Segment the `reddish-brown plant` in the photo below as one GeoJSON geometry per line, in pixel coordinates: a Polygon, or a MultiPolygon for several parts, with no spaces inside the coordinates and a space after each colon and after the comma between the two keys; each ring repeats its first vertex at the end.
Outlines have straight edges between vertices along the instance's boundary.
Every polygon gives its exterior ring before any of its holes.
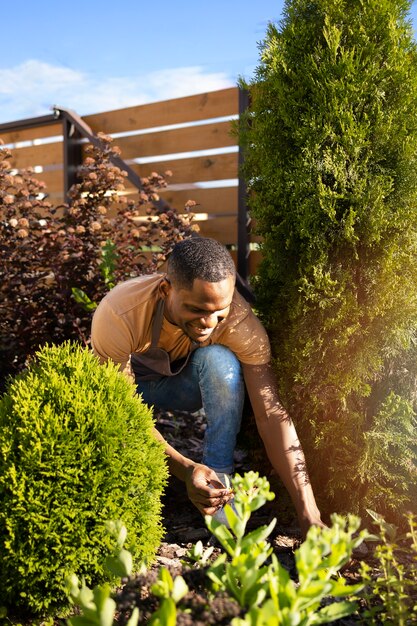
{"type": "Polygon", "coordinates": [[[191,235],[195,228],[187,203],[182,216],[173,209],[165,210],[157,207],[158,193],[167,184],[164,176],[154,172],[147,178],[142,179],[142,189],[129,199],[124,194],[126,173],[112,164],[112,157],[120,155],[120,149],[111,145],[112,138],[100,134],[101,147],[87,146],[85,159],[79,173],[79,182],[70,189],[70,203],[54,207],[44,197],[45,185],[33,177],[32,170],[14,171],[10,165],[11,152],[6,148],[0,148],[0,384],[8,374],[15,374],[23,368],[31,354],[41,345],[61,342],[68,339],[89,343],[91,312],[74,299],[73,288],[80,290],[93,302],[98,302],[113,283],[141,274],[158,271],[175,243],[191,235]],[[103,271],[103,253],[109,246],[113,249],[111,275],[103,271]]]}

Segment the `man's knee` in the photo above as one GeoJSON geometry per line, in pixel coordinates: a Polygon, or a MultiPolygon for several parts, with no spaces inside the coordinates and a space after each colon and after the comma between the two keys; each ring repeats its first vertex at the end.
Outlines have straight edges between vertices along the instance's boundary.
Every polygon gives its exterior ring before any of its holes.
{"type": "Polygon", "coordinates": [[[217,366],[225,363],[228,367],[232,366],[240,369],[240,363],[235,354],[230,349],[225,346],[217,344],[213,344],[199,349],[194,352],[195,356],[211,366],[217,366]]]}
{"type": "Polygon", "coordinates": [[[216,344],[205,347],[199,349],[194,352],[195,358],[195,364],[201,368],[203,372],[215,377],[227,384],[235,385],[242,382],[242,370],[241,365],[235,354],[225,346],[216,344]]]}

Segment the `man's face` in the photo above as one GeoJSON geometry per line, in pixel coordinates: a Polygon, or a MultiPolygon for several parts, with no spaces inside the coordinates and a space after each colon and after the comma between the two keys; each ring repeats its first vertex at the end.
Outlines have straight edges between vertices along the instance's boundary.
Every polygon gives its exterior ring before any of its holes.
{"type": "Polygon", "coordinates": [[[190,339],[198,343],[205,343],[220,321],[228,316],[233,296],[235,279],[231,276],[219,282],[207,282],[200,279],[196,279],[191,290],[176,287],[168,281],[163,281],[161,285],[162,294],[165,299],[165,317],[172,323],[181,328],[190,339]]]}

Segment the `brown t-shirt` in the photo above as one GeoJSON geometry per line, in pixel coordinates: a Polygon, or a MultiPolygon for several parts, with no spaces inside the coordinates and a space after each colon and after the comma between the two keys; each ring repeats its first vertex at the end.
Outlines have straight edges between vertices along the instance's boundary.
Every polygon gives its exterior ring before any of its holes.
{"type": "MultiPolygon", "coordinates": [[[[92,325],[92,349],[102,362],[110,359],[124,369],[133,353],[143,353],[151,346],[152,321],[157,302],[160,298],[159,286],[164,275],[157,274],[138,277],[119,284],[106,295],[94,313],[92,325]]],[[[224,345],[234,352],[241,363],[255,365],[268,363],[271,357],[269,341],[265,330],[249,305],[235,289],[229,315],[220,322],[203,346],[215,343],[224,345]]],[[[158,346],[169,354],[170,363],[188,355],[192,342],[179,327],[172,324],[164,316],[158,346]]]]}

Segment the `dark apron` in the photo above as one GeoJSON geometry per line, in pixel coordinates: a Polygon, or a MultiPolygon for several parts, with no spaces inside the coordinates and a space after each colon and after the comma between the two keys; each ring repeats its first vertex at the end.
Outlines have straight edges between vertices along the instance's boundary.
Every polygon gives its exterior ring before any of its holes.
{"type": "Polygon", "coordinates": [[[136,381],[141,381],[158,380],[162,377],[173,376],[181,372],[187,364],[191,354],[199,345],[193,341],[187,356],[170,363],[169,354],[163,349],[158,347],[158,343],[163,322],[165,301],[162,298],[157,304],[152,324],[151,346],[144,353],[133,353],[131,356],[131,365],[136,381]]]}

